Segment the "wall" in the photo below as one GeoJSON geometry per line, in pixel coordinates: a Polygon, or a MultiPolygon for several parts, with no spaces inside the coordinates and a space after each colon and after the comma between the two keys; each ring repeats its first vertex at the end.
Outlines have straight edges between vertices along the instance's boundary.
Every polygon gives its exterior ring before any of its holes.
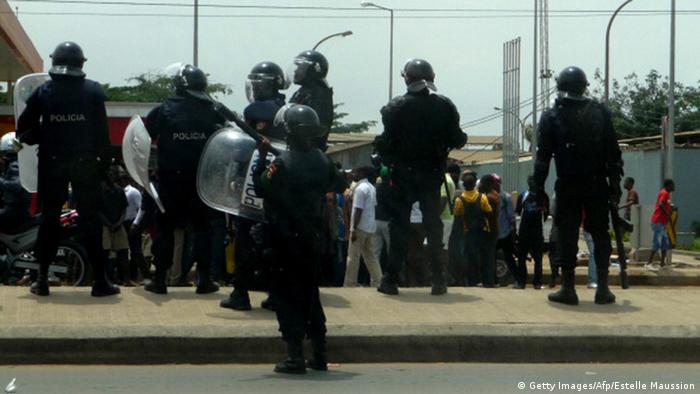
{"type": "MultiPolygon", "coordinates": [[[[700,149],[684,148],[676,148],[674,159],[674,178],[676,185],[676,191],[672,196],[672,200],[679,210],[679,219],[677,227],[678,232],[688,232],[692,231],[691,225],[693,221],[700,221],[700,204],[696,201],[700,193],[700,149]]],[[[629,151],[623,152],[623,159],[625,163],[625,176],[632,176],[635,180],[635,187],[639,193],[641,205],[653,205],[662,183],[661,168],[661,154],[657,149],[648,151],[629,151]]],[[[532,162],[528,160],[519,163],[518,191],[524,190],[527,186],[526,180],[528,174],[532,173],[532,162]]],[[[488,173],[502,173],[502,163],[488,163],[467,167],[476,171],[481,175],[488,173]]],[[[546,185],[546,191],[551,195],[556,177],[553,160],[546,185]]]]}

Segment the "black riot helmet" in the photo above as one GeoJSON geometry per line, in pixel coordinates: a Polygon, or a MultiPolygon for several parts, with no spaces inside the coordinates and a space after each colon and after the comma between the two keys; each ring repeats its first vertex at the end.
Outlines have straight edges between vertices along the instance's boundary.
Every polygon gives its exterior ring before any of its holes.
{"type": "Polygon", "coordinates": [[[246,94],[248,99],[251,103],[258,100],[276,99],[279,90],[283,90],[289,87],[289,81],[286,79],[284,71],[275,62],[265,61],[255,65],[248,75],[246,83],[246,94]]]}
{"type": "Polygon", "coordinates": [[[195,98],[210,101],[211,99],[206,90],[208,83],[206,74],[200,68],[187,64],[180,67],[173,80],[176,92],[179,96],[189,95],[195,98]]]}
{"type": "Polygon", "coordinates": [[[561,97],[576,100],[583,100],[587,87],[589,84],[585,72],[581,69],[575,66],[569,66],[560,72],[556,79],[557,85],[557,89],[561,97]]]}
{"type": "Polygon", "coordinates": [[[293,76],[293,82],[296,84],[302,84],[305,82],[324,80],[326,78],[329,68],[328,60],[319,52],[312,50],[301,52],[294,60],[293,69],[289,74],[293,76]]]}
{"type": "Polygon", "coordinates": [[[50,56],[52,60],[52,66],[49,70],[49,74],[56,75],[65,75],[77,77],[83,77],[86,75],[82,70],[84,62],[87,60],[84,56],[82,49],[76,42],[67,41],[59,44],[50,56]]]}
{"type": "Polygon", "coordinates": [[[297,104],[287,104],[278,111],[273,124],[277,126],[284,124],[288,143],[293,146],[310,148],[315,140],[324,134],[323,128],[321,127],[319,118],[317,114],[312,108],[305,105],[297,104]]]}
{"type": "Polygon", "coordinates": [[[422,90],[426,88],[436,91],[437,89],[434,84],[435,74],[430,63],[422,59],[413,58],[408,60],[404,65],[401,74],[407,86],[407,90],[414,92],[422,90]]]}

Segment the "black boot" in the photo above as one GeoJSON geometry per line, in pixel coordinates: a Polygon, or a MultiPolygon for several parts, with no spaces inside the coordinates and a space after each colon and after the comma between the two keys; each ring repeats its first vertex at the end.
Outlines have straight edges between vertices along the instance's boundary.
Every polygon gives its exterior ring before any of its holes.
{"type": "Polygon", "coordinates": [[[30,291],[32,293],[39,296],[48,296],[50,293],[49,289],[48,276],[48,266],[41,265],[38,272],[37,278],[35,282],[31,284],[30,291]]]}
{"type": "Polygon", "coordinates": [[[302,339],[296,340],[287,340],[288,358],[275,365],[274,372],[292,374],[306,374],[306,367],[303,354],[302,339]]]}
{"type": "Polygon", "coordinates": [[[156,270],[155,274],[152,280],[147,283],[144,287],[144,290],[157,294],[167,294],[166,276],[165,272],[163,272],[156,270]]]}
{"type": "Polygon", "coordinates": [[[267,309],[267,310],[275,312],[277,309],[277,302],[275,298],[272,294],[268,294],[267,298],[261,302],[261,308],[267,309]]]}
{"type": "Polygon", "coordinates": [[[575,273],[574,269],[562,269],[562,282],[561,289],[554,293],[549,294],[548,299],[553,302],[561,303],[569,305],[578,305],[578,298],[575,289],[575,273]]]}
{"type": "Polygon", "coordinates": [[[234,290],[228,298],[224,299],[220,302],[220,307],[243,311],[247,311],[252,309],[248,292],[247,290],[240,290],[234,287],[234,290]]]}
{"type": "Polygon", "coordinates": [[[199,282],[197,286],[196,293],[199,294],[205,294],[214,293],[219,290],[219,286],[215,283],[208,277],[200,277],[199,282]]]}
{"type": "Polygon", "coordinates": [[[95,280],[93,284],[91,292],[91,296],[96,297],[101,297],[115,295],[120,294],[120,291],[119,287],[113,284],[106,279],[101,280],[95,280]]]}
{"type": "Polygon", "coordinates": [[[396,283],[394,282],[390,282],[385,276],[381,281],[380,285],[377,289],[378,292],[389,295],[398,295],[399,293],[398,287],[396,283]]]}
{"type": "Polygon", "coordinates": [[[321,371],[328,371],[327,361],[327,357],[326,342],[325,338],[317,338],[315,339],[311,339],[312,350],[313,352],[313,357],[307,363],[307,367],[314,370],[321,371]]]}
{"type": "Polygon", "coordinates": [[[594,300],[596,304],[602,305],[615,303],[615,295],[609,290],[608,281],[609,276],[607,271],[598,271],[597,287],[594,300]]]}
{"type": "Polygon", "coordinates": [[[432,286],[431,291],[431,295],[443,295],[447,293],[447,286],[443,283],[433,283],[432,286]]]}

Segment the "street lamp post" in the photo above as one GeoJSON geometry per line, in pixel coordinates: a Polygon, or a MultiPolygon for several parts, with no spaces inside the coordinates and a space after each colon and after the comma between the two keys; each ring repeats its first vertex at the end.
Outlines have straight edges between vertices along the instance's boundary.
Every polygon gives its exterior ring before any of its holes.
{"type": "Polygon", "coordinates": [[[386,7],[375,4],[371,2],[364,1],[359,4],[363,7],[371,7],[387,11],[390,13],[390,40],[389,47],[390,51],[389,68],[389,100],[391,100],[393,96],[393,43],[394,21],[394,10],[386,7]]]}
{"type": "Polygon", "coordinates": [[[628,4],[633,0],[627,0],[618,7],[611,17],[607,26],[605,45],[605,102],[608,103],[609,101],[609,46],[611,27],[614,20],[619,12],[628,4]]]}
{"type": "Polygon", "coordinates": [[[336,33],[325,37],[318,42],[312,49],[312,50],[316,50],[319,45],[329,39],[334,37],[339,36],[345,37],[353,34],[353,32],[351,31],[345,31],[343,32],[336,33]]]}
{"type": "Polygon", "coordinates": [[[198,68],[198,21],[199,17],[198,8],[198,0],[194,0],[194,20],[193,43],[193,65],[198,68]]]}

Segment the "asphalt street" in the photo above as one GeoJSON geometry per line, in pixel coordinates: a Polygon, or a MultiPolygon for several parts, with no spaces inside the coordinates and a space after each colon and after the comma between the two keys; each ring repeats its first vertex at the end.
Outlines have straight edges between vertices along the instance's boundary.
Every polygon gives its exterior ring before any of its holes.
{"type": "Polygon", "coordinates": [[[172,365],[150,366],[34,366],[0,367],[0,383],[3,388],[15,377],[17,394],[56,393],[148,393],[152,394],[199,393],[329,393],[422,393],[570,393],[579,392],[602,393],[629,392],[639,393],[700,392],[700,364],[458,364],[359,364],[333,365],[329,373],[310,372],[306,375],[292,376],[272,373],[272,365],[172,365]]]}

